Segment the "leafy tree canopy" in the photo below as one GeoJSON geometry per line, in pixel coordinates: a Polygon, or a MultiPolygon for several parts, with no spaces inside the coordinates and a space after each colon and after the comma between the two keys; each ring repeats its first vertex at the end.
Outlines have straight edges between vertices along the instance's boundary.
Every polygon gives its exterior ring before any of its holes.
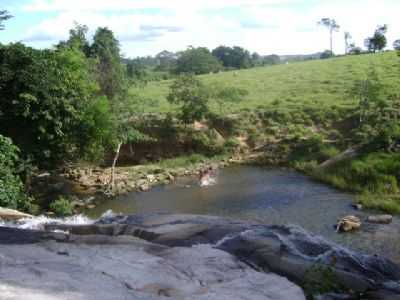
{"type": "Polygon", "coordinates": [[[221,65],[219,61],[213,56],[207,48],[202,47],[196,48],[191,47],[184,51],[183,51],[177,61],[176,73],[180,74],[181,73],[190,73],[198,75],[199,74],[204,74],[217,71],[221,69],[221,65]]]}
{"type": "Polygon", "coordinates": [[[180,118],[184,123],[188,124],[197,120],[202,120],[206,115],[209,111],[208,107],[208,103],[210,95],[203,83],[193,76],[194,75],[182,75],[177,78],[173,83],[170,88],[170,92],[167,98],[170,103],[176,104],[180,105],[180,118]]]}
{"type": "Polygon", "coordinates": [[[80,49],[87,57],[90,55],[90,47],[89,43],[87,39],[88,27],[75,22],[74,27],[69,32],[69,39],[66,41],[62,41],[56,46],[59,48],[67,47],[80,49]]]}
{"type": "Polygon", "coordinates": [[[387,45],[387,39],[385,35],[386,35],[388,28],[386,24],[382,26],[378,26],[374,33],[372,37],[369,37],[365,39],[364,43],[368,50],[374,52],[383,50],[387,45]]]}
{"type": "Polygon", "coordinates": [[[91,55],[98,60],[97,71],[97,75],[102,94],[107,96],[110,101],[122,93],[124,88],[124,74],[121,62],[120,51],[119,44],[112,31],[105,27],[103,28],[98,28],[93,38],[93,43],[91,47],[91,55]]]}
{"type": "Polygon", "coordinates": [[[334,56],[334,52],[333,54],[330,50],[326,50],[322,53],[321,53],[320,57],[321,59],[325,59],[330,58],[334,56]]]}
{"type": "Polygon", "coordinates": [[[223,46],[219,46],[212,51],[212,55],[219,59],[222,63],[224,67],[228,68],[232,68],[239,69],[248,68],[252,66],[252,59],[249,51],[237,46],[231,47],[223,46]]]}
{"type": "Polygon", "coordinates": [[[6,207],[14,209],[29,210],[31,209],[30,199],[25,195],[23,184],[16,171],[19,163],[19,149],[14,145],[10,139],[0,135],[0,207],[6,207]]]}
{"type": "Polygon", "coordinates": [[[79,49],[43,50],[36,50],[19,43],[0,47],[0,133],[13,139],[16,144],[20,147],[24,154],[31,153],[38,163],[44,165],[57,161],[67,159],[82,148],[91,139],[83,134],[80,129],[83,122],[85,113],[94,100],[95,95],[98,91],[97,85],[91,78],[88,63],[84,55],[79,49]]]}
{"type": "Polygon", "coordinates": [[[13,17],[7,12],[9,11],[4,10],[0,10],[0,30],[4,30],[5,27],[4,26],[2,23],[7,20],[13,17]]]}

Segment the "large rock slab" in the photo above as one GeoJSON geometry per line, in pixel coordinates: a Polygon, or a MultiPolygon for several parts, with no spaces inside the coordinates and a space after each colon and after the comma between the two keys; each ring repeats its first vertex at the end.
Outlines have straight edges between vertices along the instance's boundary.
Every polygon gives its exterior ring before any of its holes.
{"type": "Polygon", "coordinates": [[[33,240],[39,247],[50,248],[44,246],[51,242],[55,245],[66,247],[55,253],[74,255],[74,262],[82,262],[83,267],[89,265],[98,272],[105,272],[115,278],[119,278],[136,292],[147,293],[155,297],[168,295],[176,299],[296,299],[304,297],[298,286],[306,286],[310,272],[316,269],[332,273],[335,285],[341,286],[340,292],[350,293],[357,298],[363,295],[372,295],[369,299],[375,299],[373,295],[395,295],[400,295],[400,267],[392,262],[382,257],[365,255],[351,251],[317,236],[311,234],[296,226],[268,226],[254,222],[245,222],[217,217],[190,215],[155,214],[119,215],[108,215],[92,224],[75,226],[71,225],[50,224],[46,226],[48,232],[35,232],[39,237],[33,240]],[[147,258],[137,265],[136,259],[141,257],[147,258]],[[130,273],[135,272],[143,271],[138,278],[130,273]],[[56,237],[52,237],[54,230],[61,230],[56,237]],[[139,281],[147,277],[154,278],[149,281],[139,281]],[[154,264],[154,260],[160,262],[161,266],[154,264]],[[286,286],[289,294],[282,292],[286,286]],[[282,277],[287,278],[296,284],[291,283],[282,277]],[[236,286],[240,289],[232,292],[236,286]],[[117,261],[125,264],[119,266],[117,261]],[[274,285],[282,294],[275,290],[274,285]]]}
{"type": "Polygon", "coordinates": [[[135,228],[134,232],[143,238],[165,245],[189,246],[199,244],[211,244],[220,249],[232,254],[244,261],[265,271],[270,271],[286,277],[301,285],[308,271],[316,265],[331,269],[339,284],[350,290],[360,293],[372,290],[388,289],[400,294],[400,267],[387,259],[377,256],[365,255],[351,251],[317,236],[310,234],[296,226],[270,226],[216,217],[189,215],[147,214],[138,214],[140,215],[107,217],[98,221],[96,225],[103,226],[107,224],[125,224],[127,229],[135,228]]]}
{"type": "MultiPolygon", "coordinates": [[[[122,235],[116,236],[98,235],[70,235],[61,242],[49,239],[49,235],[40,237],[28,244],[16,245],[3,243],[0,247],[0,287],[1,299],[14,300],[62,300],[72,299],[76,300],[143,299],[149,300],[156,299],[265,299],[277,300],[282,299],[305,300],[303,292],[299,287],[279,275],[258,272],[228,253],[207,245],[194,246],[189,248],[160,246],[131,236],[122,235]]],[[[15,230],[13,235],[26,234],[26,230],[15,230]]]]}

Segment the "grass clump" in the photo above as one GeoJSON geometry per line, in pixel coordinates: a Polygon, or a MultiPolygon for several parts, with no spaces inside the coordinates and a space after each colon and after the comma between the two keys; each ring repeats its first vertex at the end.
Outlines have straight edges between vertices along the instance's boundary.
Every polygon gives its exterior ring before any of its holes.
{"type": "Polygon", "coordinates": [[[207,159],[206,157],[200,154],[192,154],[192,155],[176,157],[177,158],[167,159],[163,160],[158,163],[159,166],[164,169],[181,168],[190,166],[199,163],[205,162],[207,159]]]}
{"type": "Polygon", "coordinates": [[[364,194],[357,196],[357,201],[362,204],[365,208],[373,209],[377,209],[386,212],[391,213],[400,214],[400,196],[395,194],[391,195],[385,194],[364,194]]]}
{"type": "Polygon", "coordinates": [[[334,273],[333,268],[320,264],[316,264],[308,269],[304,277],[303,287],[309,299],[315,299],[315,295],[319,295],[329,293],[338,293],[343,292],[346,290],[343,285],[339,283],[337,277],[334,273]]]}
{"type": "Polygon", "coordinates": [[[60,196],[60,197],[51,203],[50,203],[49,207],[50,211],[54,212],[56,216],[61,217],[71,216],[73,213],[73,206],[70,200],[71,199],[65,198],[67,197],[60,196]]]}

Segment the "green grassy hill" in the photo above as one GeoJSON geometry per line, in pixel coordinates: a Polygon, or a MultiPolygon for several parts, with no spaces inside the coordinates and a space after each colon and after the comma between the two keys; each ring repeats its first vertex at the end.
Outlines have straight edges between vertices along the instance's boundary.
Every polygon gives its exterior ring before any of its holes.
{"type": "MultiPolygon", "coordinates": [[[[340,57],[324,60],[317,60],[198,76],[207,85],[232,86],[247,90],[249,93],[243,101],[228,105],[223,114],[239,113],[239,118],[235,117],[233,127],[237,129],[227,143],[231,143],[239,136],[245,138],[249,146],[261,144],[275,147],[265,153],[266,164],[279,162],[305,172],[312,176],[342,189],[354,192],[360,196],[358,200],[367,207],[400,213],[400,152],[400,127],[396,122],[396,118],[400,117],[399,105],[400,93],[400,59],[394,51],[385,53],[340,57]],[[361,113],[358,96],[351,93],[357,81],[369,79],[369,88],[362,92],[368,92],[374,79],[368,75],[372,69],[375,70],[379,83],[379,92],[389,102],[383,110],[369,111],[368,119],[363,124],[359,122],[361,113]],[[339,162],[326,169],[319,168],[321,163],[352,147],[359,148],[357,157],[339,162]],[[384,119],[375,122],[375,117],[384,119]]],[[[173,112],[176,108],[168,103],[166,99],[172,80],[149,83],[146,87],[132,87],[129,93],[139,95],[141,110],[145,112],[173,112]]],[[[213,138],[208,139],[202,138],[203,145],[212,145],[213,138]]],[[[221,114],[216,103],[211,103],[211,109],[221,114]]],[[[220,123],[226,125],[230,117],[225,116],[220,123]]]]}
{"type": "MultiPolygon", "coordinates": [[[[365,79],[368,68],[374,66],[385,85],[388,89],[393,90],[400,85],[400,78],[398,74],[400,68],[399,59],[393,51],[384,53],[341,57],[324,60],[318,60],[257,68],[199,76],[205,83],[239,87],[248,90],[249,94],[243,101],[229,107],[229,112],[236,112],[247,109],[277,107],[284,109],[294,109],[298,106],[308,105],[313,106],[328,106],[332,105],[345,106],[352,106],[356,102],[347,93],[356,80],[365,79]]],[[[144,108],[145,112],[167,112],[175,109],[166,100],[171,80],[156,82],[150,82],[146,87],[131,87],[130,95],[137,94],[145,98],[144,108]]]]}

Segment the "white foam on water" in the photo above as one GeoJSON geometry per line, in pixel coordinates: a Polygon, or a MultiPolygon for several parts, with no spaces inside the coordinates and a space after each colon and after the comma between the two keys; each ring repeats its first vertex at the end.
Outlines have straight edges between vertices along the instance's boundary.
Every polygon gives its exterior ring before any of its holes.
{"type": "Polygon", "coordinates": [[[82,214],[78,214],[80,215],[75,215],[70,217],[62,218],[52,218],[42,215],[31,218],[24,218],[17,221],[11,222],[0,222],[0,226],[12,227],[17,228],[24,229],[39,230],[43,230],[46,224],[55,224],[78,225],[82,225],[91,224],[95,221],[82,214]]]}
{"type": "Polygon", "coordinates": [[[217,182],[218,181],[214,178],[211,177],[201,180],[200,185],[202,187],[211,186],[216,184],[217,182]]]}
{"type": "Polygon", "coordinates": [[[101,215],[100,219],[107,218],[111,218],[117,215],[116,213],[115,213],[110,209],[108,210],[101,215]]]}
{"type": "Polygon", "coordinates": [[[214,246],[217,247],[221,246],[223,244],[228,241],[233,239],[239,236],[245,236],[245,235],[253,232],[253,230],[249,229],[243,231],[239,233],[237,233],[232,235],[232,234],[224,236],[223,238],[216,242],[214,246]]]}

